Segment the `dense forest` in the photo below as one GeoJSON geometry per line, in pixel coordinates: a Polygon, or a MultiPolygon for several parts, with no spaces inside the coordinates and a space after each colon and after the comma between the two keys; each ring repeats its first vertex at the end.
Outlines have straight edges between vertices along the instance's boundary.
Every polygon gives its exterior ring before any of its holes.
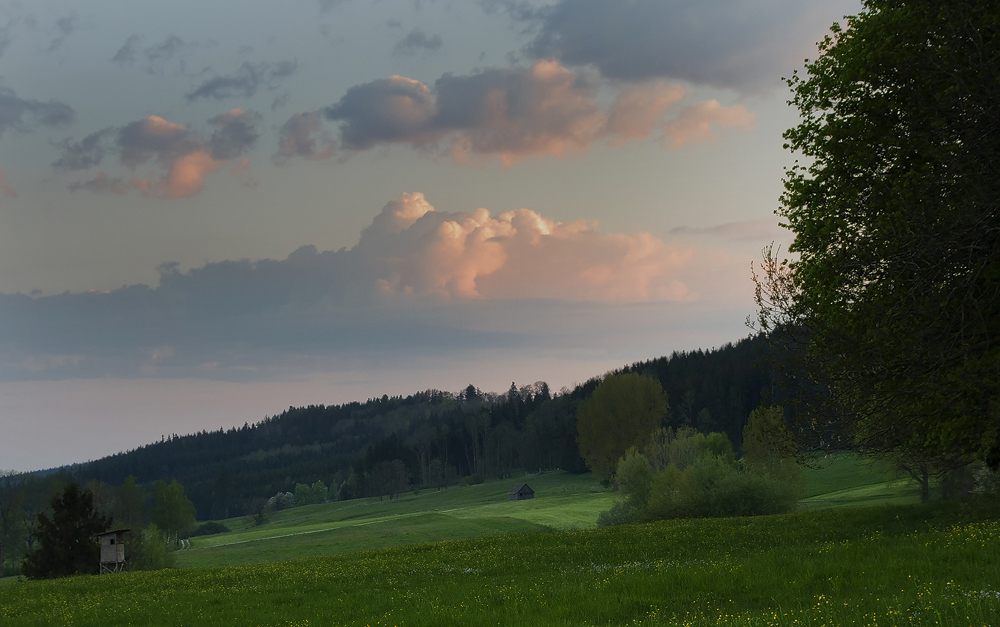
{"type": "MultiPolygon", "coordinates": [[[[418,487],[445,487],[462,479],[506,475],[517,469],[563,469],[581,473],[587,471],[576,445],[576,408],[593,393],[601,378],[596,377],[574,388],[553,393],[543,381],[519,387],[513,384],[505,394],[485,393],[471,385],[457,394],[430,389],[404,397],[384,397],[337,405],[296,406],[253,425],[170,438],[72,468],[70,478],[83,483],[95,480],[118,486],[130,475],[146,487],[159,480],[180,482],[197,510],[198,519],[216,519],[248,513],[255,501],[319,482],[330,487],[330,498],[379,497],[418,487]]],[[[773,377],[763,368],[766,344],[761,338],[749,338],[714,350],[686,352],[626,366],[617,372],[633,372],[657,378],[669,396],[671,427],[691,426],[705,433],[722,430],[738,448],[748,415],[774,387],[773,377]]]]}

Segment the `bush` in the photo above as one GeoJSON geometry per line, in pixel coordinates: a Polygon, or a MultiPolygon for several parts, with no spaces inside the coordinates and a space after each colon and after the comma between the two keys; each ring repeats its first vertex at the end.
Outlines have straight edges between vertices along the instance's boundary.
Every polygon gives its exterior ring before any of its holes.
{"type": "Polygon", "coordinates": [[[198,526],[190,535],[192,537],[210,535],[221,533],[229,532],[230,530],[227,526],[221,523],[213,521],[209,521],[198,526]]]}
{"type": "Polygon", "coordinates": [[[174,567],[176,561],[174,553],[168,547],[168,542],[162,531],[155,524],[150,524],[144,529],[134,531],[126,541],[126,548],[128,552],[128,570],[160,570],[174,567]]]}
{"type": "Polygon", "coordinates": [[[654,473],[646,457],[633,448],[619,461],[616,476],[620,492],[612,509],[599,515],[598,526],[605,526],[674,518],[744,516],[783,513],[791,510],[799,497],[799,483],[762,471],[758,467],[736,463],[730,443],[723,434],[714,433],[707,436],[689,431],[682,431],[675,437],[665,431],[654,436],[660,443],[647,447],[664,466],[654,473]]]}

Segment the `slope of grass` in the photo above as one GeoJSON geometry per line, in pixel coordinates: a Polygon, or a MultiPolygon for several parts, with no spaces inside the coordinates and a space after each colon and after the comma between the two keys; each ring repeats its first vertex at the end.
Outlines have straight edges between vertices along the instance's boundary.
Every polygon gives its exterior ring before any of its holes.
{"type": "MultiPolygon", "coordinates": [[[[234,532],[192,539],[193,549],[177,554],[179,567],[207,567],[259,563],[390,547],[416,543],[551,530],[594,529],[598,513],[610,507],[613,496],[590,476],[558,471],[467,486],[454,486],[444,490],[426,490],[402,495],[392,500],[358,500],[293,508],[278,513],[263,527],[249,527],[243,518],[224,521],[234,532]],[[510,503],[507,493],[515,484],[526,481],[536,491],[536,499],[510,503]]],[[[887,481],[887,469],[850,455],[814,460],[805,471],[806,495],[799,508],[805,510],[861,505],[914,503],[919,499],[917,490],[906,480],[887,481]]]]}
{"type": "Polygon", "coordinates": [[[394,499],[372,500],[360,499],[344,502],[298,507],[278,512],[270,522],[260,527],[249,527],[243,518],[224,521],[234,532],[193,538],[192,549],[178,553],[178,565],[182,567],[201,567],[259,563],[380,548],[425,542],[496,535],[596,527],[597,513],[610,507],[611,494],[588,475],[576,475],[558,471],[513,479],[495,480],[472,486],[454,486],[444,490],[427,490],[406,494],[394,499]],[[527,482],[536,492],[535,500],[509,502],[508,492],[516,483],[527,482]]]}
{"type": "Polygon", "coordinates": [[[672,521],[606,529],[493,536],[241,567],[193,569],[20,583],[0,587],[0,623],[7,627],[54,625],[276,625],[287,626],[324,625],[717,625],[913,625],[989,625],[1000,612],[1000,526],[993,510],[972,511],[951,503],[929,505],[834,509],[771,517],[672,521]]]}

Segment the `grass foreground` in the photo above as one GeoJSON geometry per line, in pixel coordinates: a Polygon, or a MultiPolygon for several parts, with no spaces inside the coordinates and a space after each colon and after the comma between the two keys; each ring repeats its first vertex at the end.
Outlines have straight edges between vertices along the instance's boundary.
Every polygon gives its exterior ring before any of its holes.
{"type": "Polygon", "coordinates": [[[494,536],[246,566],[129,573],[113,576],[82,576],[53,581],[19,582],[0,587],[0,624],[6,626],[93,625],[303,626],[312,625],[804,625],[992,625],[1000,614],[1000,525],[993,510],[951,503],[927,505],[836,508],[770,517],[668,521],[616,528],[494,536]]]}

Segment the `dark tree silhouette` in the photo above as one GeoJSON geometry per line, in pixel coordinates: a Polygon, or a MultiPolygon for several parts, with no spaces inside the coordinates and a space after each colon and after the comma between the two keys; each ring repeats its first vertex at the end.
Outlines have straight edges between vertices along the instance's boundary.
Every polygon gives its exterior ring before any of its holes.
{"type": "Polygon", "coordinates": [[[88,490],[80,491],[78,483],[69,483],[65,488],[61,496],[54,496],[50,502],[52,513],[51,519],[43,512],[38,514],[36,528],[33,533],[39,544],[26,558],[22,571],[27,577],[36,579],[61,577],[77,574],[96,573],[101,551],[94,535],[108,530],[112,521],[111,517],[102,517],[95,511],[92,493],[88,490]]]}

